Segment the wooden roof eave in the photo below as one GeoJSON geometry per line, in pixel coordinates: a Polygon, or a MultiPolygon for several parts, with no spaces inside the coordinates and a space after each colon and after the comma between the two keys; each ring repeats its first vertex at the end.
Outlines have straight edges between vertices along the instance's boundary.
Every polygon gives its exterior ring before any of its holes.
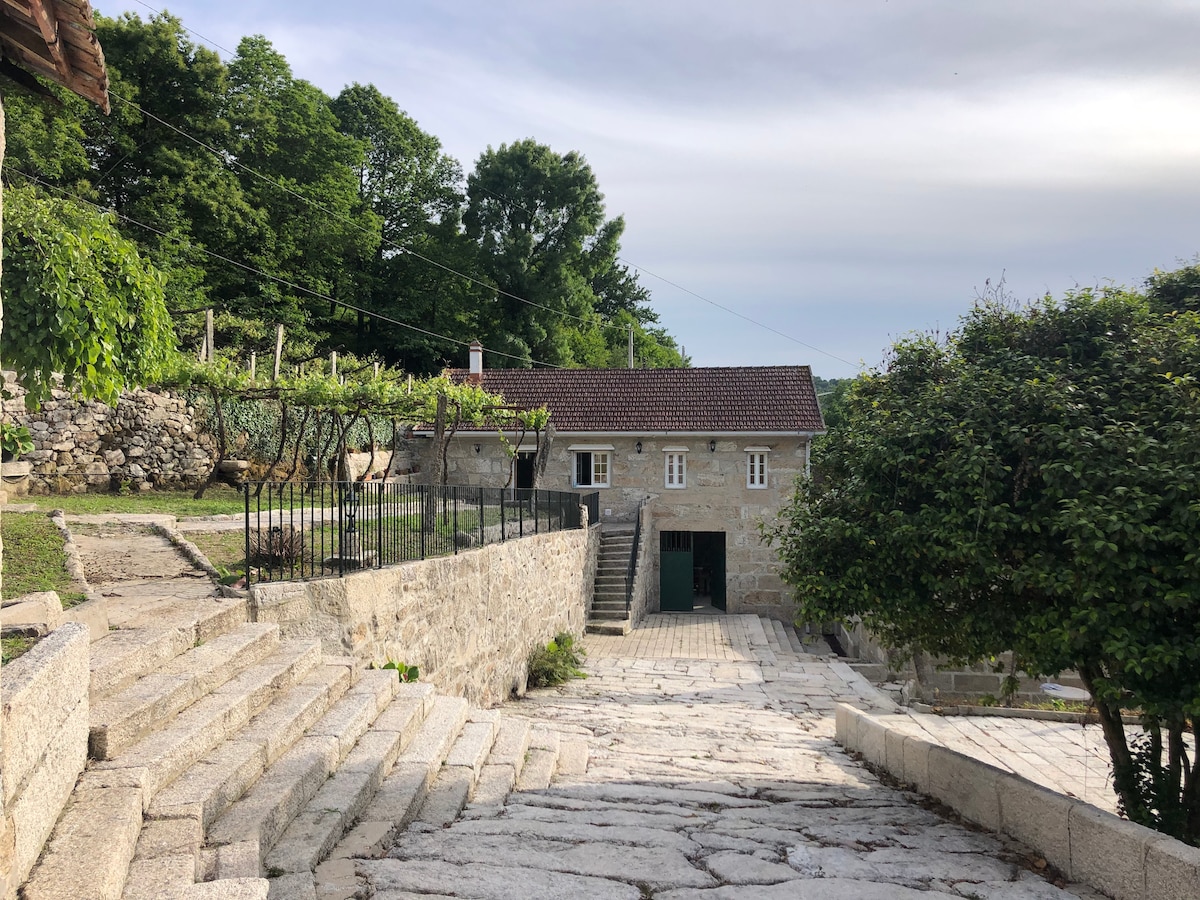
{"type": "Polygon", "coordinates": [[[106,113],[110,111],[107,88],[108,82],[102,50],[93,33],[94,19],[88,0],[0,0],[0,47],[13,62],[98,104],[106,113]]]}

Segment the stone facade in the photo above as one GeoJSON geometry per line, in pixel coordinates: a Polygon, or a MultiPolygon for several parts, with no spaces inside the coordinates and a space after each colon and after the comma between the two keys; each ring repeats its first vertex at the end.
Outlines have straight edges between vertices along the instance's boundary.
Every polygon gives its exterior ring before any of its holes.
{"type": "MultiPolygon", "coordinates": [[[[600,522],[632,522],[643,502],[648,503],[650,528],[646,554],[639,563],[657,572],[660,536],[663,531],[714,532],[724,534],[727,604],[729,613],[753,613],[790,621],[792,614],[789,591],[781,580],[775,552],[760,539],[759,522],[773,518],[791,491],[796,477],[807,471],[809,439],[806,435],[750,433],[732,435],[664,434],[558,434],[552,443],[540,489],[599,493],[600,522]],[[601,452],[609,454],[609,486],[581,487],[574,486],[576,452],[601,452]],[[748,448],[763,448],[767,458],[766,484],[760,488],[747,487],[748,448]],[[666,449],[686,455],[686,475],[683,488],[666,487],[666,449]]],[[[460,433],[452,439],[447,456],[447,483],[499,487],[510,483],[511,458],[496,433],[460,433]]],[[[422,471],[433,471],[433,441],[419,438],[412,443],[422,471]]],[[[656,611],[660,606],[658,577],[647,578],[648,611],[656,611]]],[[[533,452],[533,438],[530,434],[516,452],[533,452]]],[[[517,435],[508,435],[509,444],[516,443],[517,435]]]]}
{"type": "Polygon", "coordinates": [[[524,690],[527,655],[561,631],[582,634],[591,598],[599,543],[598,526],[530,536],[438,558],[307,582],[265,583],[251,589],[251,610],[255,621],[279,623],[282,637],[320,639],[326,653],[352,656],[360,662],[381,666],[390,659],[420,667],[420,679],[431,683],[444,693],[461,696],[478,705],[491,707],[524,690]]]}
{"type": "Polygon", "coordinates": [[[215,455],[215,438],[197,427],[194,408],[177,394],[139,389],[122,395],[115,408],[95,401],[81,401],[60,390],[35,413],[25,411],[23,392],[10,373],[5,373],[5,385],[14,397],[1,403],[4,415],[29,428],[36,448],[22,458],[33,465],[27,485],[6,485],[10,490],[26,488],[33,494],[79,492],[126,487],[133,490],[195,486],[209,475],[215,455]]]}

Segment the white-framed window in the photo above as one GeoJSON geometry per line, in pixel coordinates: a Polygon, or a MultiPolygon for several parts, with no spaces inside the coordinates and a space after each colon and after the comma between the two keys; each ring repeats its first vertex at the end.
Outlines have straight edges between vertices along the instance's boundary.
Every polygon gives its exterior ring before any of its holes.
{"type": "Polygon", "coordinates": [[[686,468],[687,448],[675,447],[666,447],[664,451],[664,484],[667,489],[681,489],[686,488],[686,468]]]}
{"type": "Polygon", "coordinates": [[[574,487],[610,487],[611,455],[608,450],[577,450],[573,452],[575,457],[574,476],[574,487]]]}
{"type": "Polygon", "coordinates": [[[746,448],[747,456],[747,475],[746,486],[750,489],[766,489],[768,485],[768,462],[769,448],[761,447],[746,448]]]}

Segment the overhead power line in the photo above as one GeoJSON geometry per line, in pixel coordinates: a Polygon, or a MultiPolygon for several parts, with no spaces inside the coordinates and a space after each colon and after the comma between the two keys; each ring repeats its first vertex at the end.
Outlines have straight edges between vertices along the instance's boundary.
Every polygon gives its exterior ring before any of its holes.
{"type": "MultiPolygon", "coordinates": [[[[14,168],[8,170],[21,176],[29,181],[43,186],[75,201],[93,208],[103,213],[111,213],[121,220],[170,240],[178,240],[186,247],[250,273],[275,282],[292,290],[386,323],[391,324],[437,339],[460,346],[469,347],[470,342],[431,331],[333,297],[327,294],[297,284],[279,276],[273,275],[253,266],[177,237],[115,210],[109,210],[98,204],[30,174],[14,168]]],[[[489,348],[484,348],[490,353],[510,359],[550,368],[563,368],[555,364],[534,359],[528,356],[520,356],[489,348]]]]}
{"type": "MultiPolygon", "coordinates": [[[[618,260],[630,267],[657,279],[706,303],[808,349],[849,365],[861,368],[863,367],[814,345],[810,344],[704,296],[621,256],[616,256],[618,260]]],[[[533,216],[532,211],[514,200],[480,185],[476,185],[479,189],[533,216]]]]}
{"type": "MultiPolygon", "coordinates": [[[[207,150],[227,165],[231,164],[317,209],[366,233],[367,229],[355,221],[337,213],[265,175],[256,171],[174,125],[147,111],[135,103],[110,91],[112,96],[207,150]]],[[[807,349],[859,369],[863,367],[833,353],[804,341],[722,304],[633,262],[619,255],[617,259],[630,267],[708,304],[807,349]]],[[[400,252],[406,253],[426,263],[500,295],[584,324],[592,324],[589,320],[563,310],[558,310],[506,291],[386,238],[382,238],[383,242],[400,252]]],[[[231,55],[235,53],[217,42],[181,24],[184,31],[231,55]]],[[[481,190],[532,215],[530,210],[513,200],[479,185],[481,190]]],[[[140,0],[134,1],[157,15],[163,12],[140,0]]]]}

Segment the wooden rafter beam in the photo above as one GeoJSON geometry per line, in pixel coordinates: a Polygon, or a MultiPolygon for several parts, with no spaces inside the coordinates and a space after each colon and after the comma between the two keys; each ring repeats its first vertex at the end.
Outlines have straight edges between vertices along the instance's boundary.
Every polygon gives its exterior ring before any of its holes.
{"type": "Polygon", "coordinates": [[[54,66],[64,81],[70,84],[73,80],[71,63],[67,59],[59,40],[59,33],[57,17],[48,6],[50,0],[29,0],[30,13],[40,32],[46,44],[48,54],[54,66]]]}
{"type": "Polygon", "coordinates": [[[93,33],[94,19],[89,0],[0,0],[0,52],[12,63],[64,87],[98,104],[105,112],[109,112],[108,83],[102,50],[93,33]]]}

